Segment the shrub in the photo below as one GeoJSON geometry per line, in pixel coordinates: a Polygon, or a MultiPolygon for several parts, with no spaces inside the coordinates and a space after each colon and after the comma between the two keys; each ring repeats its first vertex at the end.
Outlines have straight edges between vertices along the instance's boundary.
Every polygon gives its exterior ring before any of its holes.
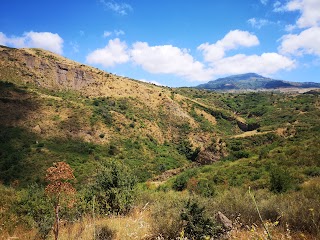
{"type": "Polygon", "coordinates": [[[21,200],[18,204],[17,210],[21,215],[25,216],[30,225],[34,225],[38,230],[38,235],[37,233],[38,238],[42,239],[46,239],[46,238],[51,230],[54,222],[54,215],[52,209],[52,203],[45,193],[43,189],[37,185],[30,185],[26,190],[22,192],[21,200]]]}
{"type": "Polygon", "coordinates": [[[191,177],[195,175],[196,172],[194,171],[187,171],[177,176],[173,183],[172,188],[177,191],[182,191],[187,188],[188,182],[191,177]]]}
{"type": "MultiPolygon", "coordinates": [[[[182,222],[180,218],[181,213],[183,208],[183,199],[176,193],[171,191],[164,194],[162,193],[156,195],[154,194],[152,195],[154,203],[152,204],[151,211],[151,216],[152,220],[151,225],[152,233],[152,237],[154,237],[150,239],[155,239],[160,236],[164,239],[176,239],[180,234],[183,228],[182,222]]],[[[147,200],[150,202],[150,199],[147,200]]]]}
{"type": "Polygon", "coordinates": [[[100,240],[113,240],[115,236],[115,231],[114,231],[107,226],[98,226],[95,235],[95,239],[100,240]]]}
{"type": "Polygon", "coordinates": [[[110,163],[107,163],[103,166],[99,167],[100,170],[95,178],[95,182],[90,186],[87,195],[87,200],[92,200],[93,196],[96,196],[97,209],[100,214],[115,213],[120,214],[128,212],[130,208],[133,201],[134,195],[134,187],[136,183],[136,178],[131,173],[129,169],[124,165],[118,162],[114,161],[110,163]]]}
{"type": "Polygon", "coordinates": [[[189,200],[188,200],[183,211],[180,216],[184,223],[184,232],[186,237],[192,239],[201,239],[214,236],[216,232],[216,226],[214,222],[209,218],[205,216],[205,207],[201,207],[197,202],[193,202],[189,200]]]}
{"type": "Polygon", "coordinates": [[[277,193],[281,193],[285,192],[291,188],[292,186],[292,179],[288,171],[286,171],[280,168],[275,168],[271,170],[270,175],[270,190],[273,192],[277,193]]]}

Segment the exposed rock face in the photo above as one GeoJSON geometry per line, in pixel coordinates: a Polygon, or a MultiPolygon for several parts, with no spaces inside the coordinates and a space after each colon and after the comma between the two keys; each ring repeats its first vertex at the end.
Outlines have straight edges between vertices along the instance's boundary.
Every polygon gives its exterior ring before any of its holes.
{"type": "Polygon", "coordinates": [[[80,64],[49,52],[37,49],[14,49],[1,46],[0,47],[1,78],[11,80],[18,79],[27,83],[34,83],[40,86],[51,89],[66,89],[81,90],[91,86],[102,85],[102,81],[113,80],[114,75],[110,74],[104,74],[104,72],[97,69],[80,64]]]}

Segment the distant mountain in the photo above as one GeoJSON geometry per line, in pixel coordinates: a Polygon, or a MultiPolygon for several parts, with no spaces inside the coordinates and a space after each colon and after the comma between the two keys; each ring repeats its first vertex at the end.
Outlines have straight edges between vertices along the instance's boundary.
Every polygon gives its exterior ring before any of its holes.
{"type": "Polygon", "coordinates": [[[235,75],[210,81],[207,83],[196,86],[196,88],[200,89],[217,90],[244,90],[249,89],[247,90],[267,89],[290,88],[320,88],[320,83],[308,82],[292,82],[280,80],[269,78],[259,75],[255,73],[247,73],[245,74],[235,75]]]}

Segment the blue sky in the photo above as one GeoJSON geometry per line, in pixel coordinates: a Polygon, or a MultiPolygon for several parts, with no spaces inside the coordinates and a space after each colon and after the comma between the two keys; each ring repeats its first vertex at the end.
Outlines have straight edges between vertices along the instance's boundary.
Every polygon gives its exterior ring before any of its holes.
{"type": "Polygon", "coordinates": [[[294,81],[309,81],[320,82],[320,0],[314,0],[196,0],[163,0],[159,1],[143,0],[80,0],[76,1],[56,0],[5,0],[1,3],[0,26],[0,44],[13,47],[38,47],[52,51],[79,62],[94,66],[119,75],[169,86],[194,86],[204,82],[229,75],[253,72],[279,79],[294,81]]]}

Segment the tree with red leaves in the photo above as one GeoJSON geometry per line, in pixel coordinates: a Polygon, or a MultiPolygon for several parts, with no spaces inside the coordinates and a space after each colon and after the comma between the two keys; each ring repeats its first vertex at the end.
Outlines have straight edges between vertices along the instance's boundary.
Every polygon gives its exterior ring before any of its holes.
{"type": "MultiPolygon", "coordinates": [[[[54,204],[55,220],[53,227],[53,231],[55,236],[55,240],[59,239],[58,238],[59,232],[59,211],[61,199],[62,197],[66,197],[72,195],[74,195],[76,191],[70,182],[75,179],[72,168],[67,163],[63,162],[57,162],[59,163],[54,163],[52,167],[49,167],[46,171],[46,180],[49,182],[46,188],[46,192],[52,199],[54,204]]],[[[72,204],[71,200],[68,204],[72,204]]]]}

